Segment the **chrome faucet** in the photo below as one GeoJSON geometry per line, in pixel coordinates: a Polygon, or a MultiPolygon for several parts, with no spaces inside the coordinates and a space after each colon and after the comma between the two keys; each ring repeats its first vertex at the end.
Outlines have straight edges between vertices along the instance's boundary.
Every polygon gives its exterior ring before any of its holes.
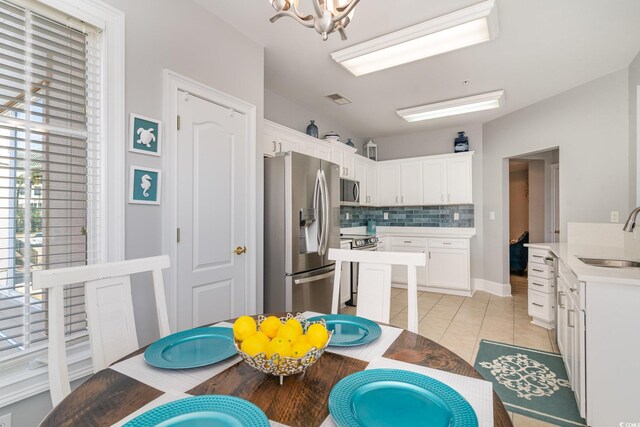
{"type": "Polygon", "coordinates": [[[630,214],[623,228],[624,231],[629,232],[633,232],[635,228],[636,224],[636,219],[638,215],[640,212],[640,207],[636,207],[630,214]]]}

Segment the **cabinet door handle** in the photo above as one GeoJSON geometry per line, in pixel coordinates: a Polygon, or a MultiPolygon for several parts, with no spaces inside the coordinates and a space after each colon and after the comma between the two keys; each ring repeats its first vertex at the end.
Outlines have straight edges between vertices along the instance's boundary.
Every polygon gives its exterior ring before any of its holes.
{"type": "Polygon", "coordinates": [[[395,202],[398,203],[398,196],[395,196],[395,202]]]}
{"type": "Polygon", "coordinates": [[[574,310],[568,310],[567,313],[567,326],[573,328],[574,328],[575,325],[571,323],[570,319],[571,320],[572,319],[574,310]]]}
{"type": "Polygon", "coordinates": [[[276,145],[276,141],[273,141],[273,153],[277,152],[276,151],[276,147],[277,149],[276,145]]]}
{"type": "Polygon", "coordinates": [[[401,203],[404,203],[404,199],[402,195],[401,198],[401,203]]]}
{"type": "Polygon", "coordinates": [[[441,202],[444,202],[444,196],[445,195],[441,194],[441,202]]]}
{"type": "Polygon", "coordinates": [[[429,259],[431,259],[431,251],[428,252],[429,259]]]}
{"type": "Polygon", "coordinates": [[[450,202],[450,194],[447,194],[447,202],[450,202]]]}
{"type": "Polygon", "coordinates": [[[545,306],[534,302],[533,304],[532,302],[532,305],[543,308],[545,306]]]}
{"type": "Polygon", "coordinates": [[[532,282],[532,284],[538,286],[542,287],[545,285],[537,283],[536,282],[532,282]]]}
{"type": "Polygon", "coordinates": [[[450,245],[453,243],[449,242],[442,242],[443,245],[450,245]]]}
{"type": "Polygon", "coordinates": [[[282,152],[282,143],[279,143],[279,152],[282,152]]]}
{"type": "Polygon", "coordinates": [[[403,241],[403,243],[407,243],[408,244],[412,243],[412,241],[403,241]]]}
{"type": "Polygon", "coordinates": [[[541,273],[544,272],[543,270],[539,269],[532,269],[532,271],[541,272],[541,273]]]}
{"type": "Polygon", "coordinates": [[[558,304],[560,308],[564,309],[565,307],[563,303],[562,302],[562,297],[564,296],[564,292],[560,291],[558,293],[558,304]]]}
{"type": "Polygon", "coordinates": [[[544,258],[543,256],[539,255],[532,255],[533,258],[544,258]]]}

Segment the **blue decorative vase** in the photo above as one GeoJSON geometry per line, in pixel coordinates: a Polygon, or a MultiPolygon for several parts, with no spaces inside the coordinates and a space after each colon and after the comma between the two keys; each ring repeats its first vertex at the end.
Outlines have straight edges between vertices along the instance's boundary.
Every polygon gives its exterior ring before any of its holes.
{"type": "Polygon", "coordinates": [[[318,138],[319,134],[318,132],[318,128],[315,124],[315,120],[311,120],[309,125],[307,126],[306,130],[306,134],[313,137],[318,138]]]}
{"type": "Polygon", "coordinates": [[[454,152],[456,153],[461,152],[465,152],[469,151],[469,146],[468,137],[466,136],[464,131],[460,132],[458,132],[458,137],[454,139],[454,152]]]}
{"type": "Polygon", "coordinates": [[[352,142],[351,138],[348,138],[347,142],[345,144],[351,147],[355,147],[354,143],[352,142]]]}

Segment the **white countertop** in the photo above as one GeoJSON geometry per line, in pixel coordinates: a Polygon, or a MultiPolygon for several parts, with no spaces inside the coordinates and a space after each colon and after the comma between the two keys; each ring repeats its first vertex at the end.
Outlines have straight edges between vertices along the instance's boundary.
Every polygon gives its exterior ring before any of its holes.
{"type": "Polygon", "coordinates": [[[634,268],[612,268],[591,266],[580,261],[577,257],[616,259],[635,260],[640,260],[640,244],[627,244],[621,247],[612,247],[563,243],[531,243],[524,245],[531,248],[546,249],[552,252],[570,268],[580,281],[596,283],[613,283],[635,285],[640,285],[640,269],[634,268]]]}
{"type": "MultiPolygon", "coordinates": [[[[442,238],[465,238],[469,239],[476,235],[476,228],[450,227],[411,227],[389,226],[378,226],[376,229],[376,236],[406,236],[442,238]]],[[[349,228],[342,228],[341,231],[344,234],[366,234],[366,227],[353,227],[349,228]]]]}

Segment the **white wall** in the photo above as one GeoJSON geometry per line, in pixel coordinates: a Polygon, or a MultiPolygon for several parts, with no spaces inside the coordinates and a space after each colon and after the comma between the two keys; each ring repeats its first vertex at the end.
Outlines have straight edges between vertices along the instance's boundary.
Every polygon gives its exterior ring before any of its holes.
{"type": "Polygon", "coordinates": [[[562,235],[566,235],[566,222],[608,222],[610,210],[626,211],[629,204],[629,146],[628,69],[623,69],[483,125],[484,219],[484,254],[492,254],[484,258],[484,279],[503,284],[508,283],[508,229],[507,225],[508,205],[504,203],[508,180],[508,158],[559,147],[560,179],[560,227],[562,235]],[[496,212],[496,221],[488,220],[490,211],[496,212]]]}
{"type": "MultiPolygon", "coordinates": [[[[265,89],[264,94],[264,118],[290,128],[305,133],[310,120],[314,120],[319,130],[319,139],[332,130],[340,136],[340,142],[346,142],[349,137],[358,150],[357,153],[363,155],[362,146],[366,143],[365,139],[339,124],[327,119],[322,116],[312,112],[285,98],[269,90],[265,89]]],[[[337,104],[335,107],[340,108],[337,104]]],[[[325,102],[332,102],[328,100],[325,102]]]]}
{"type": "MultiPolygon", "coordinates": [[[[640,135],[640,52],[631,63],[629,69],[629,149],[629,211],[635,207],[640,205],[640,145],[639,141],[640,135]]],[[[626,217],[625,213],[621,213],[622,217],[626,217]]]]}
{"type": "Polygon", "coordinates": [[[472,180],[473,184],[474,222],[477,234],[471,241],[471,277],[479,279],[483,278],[483,205],[483,134],[481,124],[442,129],[432,131],[387,137],[375,138],[374,140],[378,147],[379,160],[387,160],[439,154],[454,153],[453,141],[459,131],[465,131],[469,139],[470,151],[474,151],[472,163],[473,171],[472,180]]]}

